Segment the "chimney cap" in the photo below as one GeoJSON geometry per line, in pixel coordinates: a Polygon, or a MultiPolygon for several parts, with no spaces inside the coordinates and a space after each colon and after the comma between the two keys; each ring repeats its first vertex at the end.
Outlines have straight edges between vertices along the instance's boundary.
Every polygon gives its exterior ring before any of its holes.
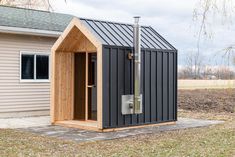
{"type": "Polygon", "coordinates": [[[138,24],[139,22],[140,16],[134,16],[134,22],[138,24]]]}

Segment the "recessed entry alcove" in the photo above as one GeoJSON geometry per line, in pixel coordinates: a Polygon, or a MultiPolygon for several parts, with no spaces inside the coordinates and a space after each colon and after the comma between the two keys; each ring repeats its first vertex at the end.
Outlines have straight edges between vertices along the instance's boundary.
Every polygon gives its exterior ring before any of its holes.
{"type": "Polygon", "coordinates": [[[174,123],[177,119],[177,50],[161,36],[150,26],[141,26],[141,58],[140,90],[142,97],[142,112],[138,114],[122,114],[123,95],[131,95],[134,91],[134,77],[133,73],[134,67],[134,62],[130,55],[134,53],[133,44],[133,25],[106,21],[74,18],[56,42],[52,48],[53,67],[51,93],[52,97],[51,102],[51,115],[53,124],[99,131],[112,130],[119,128],[143,126],[149,124],[174,123]]]}

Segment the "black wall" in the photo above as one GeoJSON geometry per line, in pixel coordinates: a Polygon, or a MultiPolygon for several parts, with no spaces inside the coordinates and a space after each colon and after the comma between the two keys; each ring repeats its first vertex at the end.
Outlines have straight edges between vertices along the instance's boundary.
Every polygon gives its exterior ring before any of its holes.
{"type": "Polygon", "coordinates": [[[129,60],[127,56],[132,50],[131,48],[113,47],[103,46],[103,60],[102,58],[103,66],[103,128],[111,128],[145,124],[173,121],[177,120],[177,58],[177,52],[169,50],[170,51],[162,50],[142,50],[142,54],[141,58],[142,62],[141,81],[141,89],[143,96],[143,113],[136,115],[121,115],[121,96],[128,94],[133,94],[133,83],[132,85],[133,77],[132,71],[133,65],[133,60],[129,60]]]}

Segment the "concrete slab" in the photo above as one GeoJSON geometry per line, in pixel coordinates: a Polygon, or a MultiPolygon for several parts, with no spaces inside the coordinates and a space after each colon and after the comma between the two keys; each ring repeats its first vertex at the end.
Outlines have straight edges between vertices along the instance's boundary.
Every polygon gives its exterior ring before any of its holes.
{"type": "Polygon", "coordinates": [[[202,127],[223,123],[223,121],[207,120],[193,119],[183,118],[179,118],[175,125],[157,126],[149,126],[142,128],[134,129],[130,129],[113,132],[100,133],[92,131],[88,131],[74,128],[69,128],[58,126],[44,126],[38,127],[22,128],[17,130],[24,131],[25,131],[41,135],[55,137],[66,140],[70,140],[78,142],[94,141],[101,140],[107,140],[125,137],[138,135],[141,134],[145,134],[158,133],[164,131],[176,130],[189,128],[202,127]]]}
{"type": "Polygon", "coordinates": [[[30,117],[14,118],[4,118],[0,119],[0,128],[24,128],[35,127],[46,126],[50,125],[50,116],[39,116],[37,117],[30,117]]]}

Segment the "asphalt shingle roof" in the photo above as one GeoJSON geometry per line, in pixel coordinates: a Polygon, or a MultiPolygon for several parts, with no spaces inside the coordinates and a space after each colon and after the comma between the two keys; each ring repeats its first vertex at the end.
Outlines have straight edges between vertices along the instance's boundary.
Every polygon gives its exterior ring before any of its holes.
{"type": "Polygon", "coordinates": [[[43,11],[27,9],[10,7],[2,6],[0,6],[0,25],[3,26],[14,27],[27,28],[43,30],[63,32],[73,17],[73,16],[65,14],[56,13],[43,11]]]}
{"type": "MultiPolygon", "coordinates": [[[[63,32],[74,16],[65,14],[27,9],[18,8],[12,7],[0,6],[0,26],[17,27],[22,28],[26,28],[42,30],[54,31],[63,32]]],[[[133,47],[133,25],[121,23],[98,20],[94,20],[81,18],[80,19],[101,42],[105,45],[122,46],[129,47],[133,47]]],[[[141,26],[141,47],[149,49],[158,49],[175,50],[175,48],[156,32],[152,27],[148,26],[141,26]]]]}

